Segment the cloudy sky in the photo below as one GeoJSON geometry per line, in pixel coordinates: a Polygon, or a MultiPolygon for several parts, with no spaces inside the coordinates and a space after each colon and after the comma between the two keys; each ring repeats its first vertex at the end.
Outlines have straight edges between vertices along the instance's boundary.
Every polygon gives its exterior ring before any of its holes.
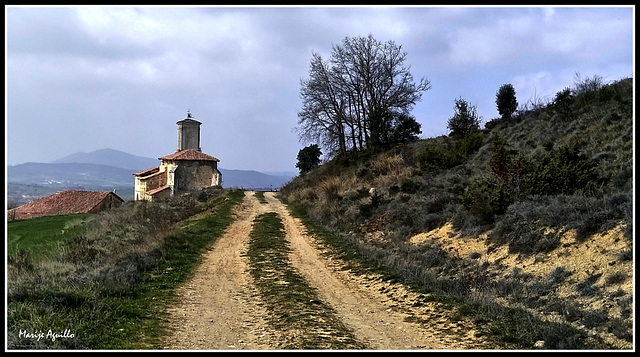
{"type": "Polygon", "coordinates": [[[407,53],[406,62],[416,80],[424,76],[432,85],[411,113],[422,125],[422,138],[448,134],[446,123],[453,113],[454,100],[461,97],[476,106],[484,122],[498,116],[494,97],[499,87],[508,82],[515,87],[519,104],[552,98],[556,92],[575,83],[577,73],[583,78],[599,75],[607,82],[634,76],[634,7],[370,7],[109,7],[83,6],[75,7],[6,7],[5,123],[7,165],[29,162],[49,162],[76,152],[110,148],[153,159],[175,152],[177,143],[176,122],[186,117],[187,110],[202,123],[201,151],[219,158],[221,168],[266,171],[296,171],[296,153],[307,144],[299,141],[295,131],[300,103],[300,80],[307,78],[313,51],[328,59],[333,45],[340,44],[345,37],[371,36],[382,42],[392,40],[407,53]]]}

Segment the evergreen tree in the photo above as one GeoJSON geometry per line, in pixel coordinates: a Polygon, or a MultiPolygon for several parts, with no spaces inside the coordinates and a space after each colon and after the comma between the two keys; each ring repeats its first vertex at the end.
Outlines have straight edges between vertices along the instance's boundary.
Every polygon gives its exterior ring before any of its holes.
{"type": "Polygon", "coordinates": [[[318,166],[320,162],[320,157],[322,153],[318,145],[316,144],[312,144],[300,150],[297,156],[298,163],[297,161],[296,167],[300,170],[301,175],[310,171],[318,166]]]}
{"type": "Polygon", "coordinates": [[[502,118],[510,118],[517,109],[518,103],[517,104],[516,93],[514,87],[510,84],[503,84],[499,89],[496,95],[496,101],[497,109],[502,118]]]}
{"type": "Polygon", "coordinates": [[[472,105],[462,98],[460,98],[455,100],[454,115],[449,120],[447,126],[452,136],[458,136],[463,137],[470,133],[479,129],[480,123],[480,119],[477,113],[476,106],[472,105]]]}

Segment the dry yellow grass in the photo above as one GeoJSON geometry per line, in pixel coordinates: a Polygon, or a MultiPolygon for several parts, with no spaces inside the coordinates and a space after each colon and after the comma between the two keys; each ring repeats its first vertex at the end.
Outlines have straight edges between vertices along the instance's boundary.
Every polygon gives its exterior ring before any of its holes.
{"type": "Polygon", "coordinates": [[[374,175],[395,175],[402,171],[406,166],[402,157],[398,155],[384,154],[377,159],[373,160],[371,169],[374,175]]]}
{"type": "Polygon", "coordinates": [[[342,184],[340,180],[337,176],[332,176],[325,179],[320,183],[319,188],[320,193],[319,196],[326,202],[332,202],[337,200],[342,188],[342,184]]]}
{"type": "MultiPolygon", "coordinates": [[[[450,222],[439,228],[412,236],[409,241],[413,245],[431,244],[435,243],[451,255],[463,259],[469,259],[472,253],[478,256],[478,263],[490,263],[490,274],[496,279],[504,279],[516,269],[527,275],[542,279],[551,275],[553,270],[559,267],[570,273],[569,277],[557,287],[554,293],[555,297],[574,304],[584,310],[599,311],[607,311],[610,319],[617,318],[625,319],[620,306],[615,306],[615,300],[609,297],[617,294],[626,297],[633,297],[633,260],[619,260],[620,253],[632,249],[632,242],[624,236],[624,226],[620,225],[606,232],[595,234],[582,243],[577,240],[575,229],[563,232],[560,247],[550,252],[527,256],[509,252],[508,246],[490,247],[487,243],[488,232],[479,236],[466,237],[454,229],[450,222]],[[602,294],[590,296],[581,295],[576,288],[579,283],[596,274],[602,274],[595,285],[602,294]],[[616,279],[607,279],[615,275],[616,279]]],[[[617,338],[600,330],[601,335],[612,344],[624,349],[631,348],[631,343],[617,338]]],[[[540,316],[548,320],[561,320],[561,316],[551,314],[540,316]]]]}

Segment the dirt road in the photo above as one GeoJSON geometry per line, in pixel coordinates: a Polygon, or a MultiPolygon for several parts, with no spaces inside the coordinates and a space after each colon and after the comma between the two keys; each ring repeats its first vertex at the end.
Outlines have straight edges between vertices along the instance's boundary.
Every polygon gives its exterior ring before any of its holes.
{"type": "Polygon", "coordinates": [[[235,221],[211,248],[195,272],[194,278],[178,290],[180,304],[169,310],[168,333],[165,339],[165,349],[194,350],[279,350],[279,333],[268,324],[268,311],[252,283],[252,279],[248,272],[248,259],[245,255],[253,222],[258,215],[268,212],[277,212],[285,226],[286,238],[291,244],[291,264],[316,290],[323,301],[334,309],[360,342],[372,350],[401,350],[414,349],[449,350],[494,349],[493,345],[474,329],[471,321],[454,318],[454,313],[422,295],[406,290],[402,285],[390,283],[374,275],[355,275],[343,269],[340,262],[323,256],[317,243],[309,236],[299,220],[291,216],[286,207],[270,192],[265,193],[266,203],[261,203],[252,192],[246,192],[244,199],[235,212],[235,221]]]}

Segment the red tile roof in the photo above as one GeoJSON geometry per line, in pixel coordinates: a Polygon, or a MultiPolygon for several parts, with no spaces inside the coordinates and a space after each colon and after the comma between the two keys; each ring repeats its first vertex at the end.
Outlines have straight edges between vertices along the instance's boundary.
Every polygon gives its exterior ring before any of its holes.
{"type": "Polygon", "coordinates": [[[158,172],[159,170],[160,166],[156,166],[156,167],[140,171],[133,174],[133,175],[138,176],[147,176],[158,172]]]}
{"type": "Polygon", "coordinates": [[[40,198],[32,201],[24,205],[15,208],[15,214],[16,218],[63,214],[88,213],[105,199],[108,195],[112,194],[118,198],[121,202],[123,201],[120,197],[109,191],[94,191],[72,190],[58,192],[52,195],[40,198]]]}
{"type": "Polygon", "coordinates": [[[193,149],[187,149],[178,151],[172,154],[159,158],[161,160],[181,160],[202,161],[214,161],[219,162],[220,160],[212,156],[205,154],[200,151],[193,149]]]}
{"type": "Polygon", "coordinates": [[[166,189],[170,188],[169,187],[168,185],[165,185],[152,190],[147,191],[146,194],[150,195],[154,195],[165,190],[166,189]]]}
{"type": "Polygon", "coordinates": [[[161,176],[166,174],[166,172],[162,171],[153,171],[149,170],[148,172],[142,172],[142,175],[138,174],[134,174],[135,176],[139,176],[139,179],[142,180],[147,180],[152,178],[156,176],[161,176]],[[151,172],[151,174],[148,173],[151,172]]]}

